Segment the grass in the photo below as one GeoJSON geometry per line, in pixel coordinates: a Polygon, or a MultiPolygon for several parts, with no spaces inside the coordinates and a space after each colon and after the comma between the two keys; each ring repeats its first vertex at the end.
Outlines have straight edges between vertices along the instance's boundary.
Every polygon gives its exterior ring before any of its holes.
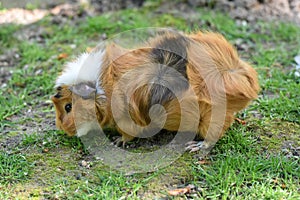
{"type": "Polygon", "coordinates": [[[295,181],[299,181],[299,179],[293,180],[299,175],[299,161],[292,161],[280,156],[259,155],[248,157],[243,154],[227,155],[224,160],[224,156],[217,156],[212,159],[212,165],[208,167],[203,167],[200,165],[195,165],[193,169],[196,179],[195,184],[207,189],[201,195],[212,198],[222,197],[222,199],[240,199],[251,198],[265,199],[296,198],[300,196],[290,191],[297,191],[297,186],[295,181]],[[217,185],[215,180],[219,180],[217,185]],[[202,174],[201,178],[198,174],[202,174]]]}
{"type": "Polygon", "coordinates": [[[295,148],[300,146],[300,124],[299,120],[300,94],[299,78],[294,75],[292,58],[300,53],[300,28],[292,24],[284,23],[259,22],[255,24],[239,24],[224,14],[200,9],[193,13],[191,19],[177,13],[160,14],[153,12],[160,4],[149,1],[147,6],[140,10],[132,9],[90,17],[79,23],[51,24],[51,17],[47,17],[33,25],[42,29],[42,37],[46,39],[42,43],[18,39],[17,35],[28,27],[9,25],[0,28],[0,53],[5,54],[8,49],[16,49],[20,57],[15,63],[10,77],[0,91],[0,133],[0,164],[0,199],[153,199],[158,198],[185,199],[189,198],[204,199],[299,199],[300,177],[299,158],[295,157],[295,148]],[[164,27],[169,26],[185,31],[191,31],[199,29],[218,31],[233,43],[240,40],[250,48],[245,51],[240,51],[241,55],[253,63],[258,72],[262,91],[258,99],[252,103],[250,107],[237,115],[246,121],[246,126],[235,122],[225,137],[220,140],[206,159],[207,163],[199,163],[192,154],[186,153],[169,166],[152,173],[125,175],[106,166],[99,160],[92,158],[79,139],[68,137],[48,124],[54,121],[54,110],[48,99],[53,93],[53,84],[64,63],[89,47],[93,47],[105,33],[109,37],[123,31],[150,26],[164,27]],[[193,184],[196,188],[195,193],[172,197],[168,195],[168,190],[188,185],[193,184]],[[62,52],[70,56],[65,59],[57,59],[62,52]],[[85,166],[80,163],[87,162],[85,166]]]}
{"type": "Polygon", "coordinates": [[[25,155],[19,154],[14,155],[10,155],[5,152],[0,152],[0,174],[1,178],[0,180],[0,184],[7,184],[25,180],[28,176],[30,171],[31,171],[32,164],[29,163],[26,158],[25,155]]]}

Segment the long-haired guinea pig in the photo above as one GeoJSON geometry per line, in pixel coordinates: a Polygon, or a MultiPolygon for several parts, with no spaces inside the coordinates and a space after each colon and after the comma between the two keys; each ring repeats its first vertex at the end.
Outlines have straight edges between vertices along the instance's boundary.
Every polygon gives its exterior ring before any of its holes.
{"type": "MultiPolygon", "coordinates": [[[[121,135],[120,141],[124,144],[136,137],[145,137],[145,130],[153,128],[165,129],[170,131],[195,132],[201,137],[213,143],[219,139],[233,122],[235,113],[245,108],[251,100],[256,99],[259,89],[256,71],[247,63],[240,59],[234,47],[220,34],[208,32],[199,32],[185,35],[173,32],[166,32],[151,38],[139,47],[134,49],[126,49],[113,43],[100,47],[89,53],[82,54],[78,59],[73,62],[68,63],[64,70],[56,81],[57,94],[52,97],[56,112],[56,121],[57,127],[63,130],[69,135],[76,135],[76,129],[74,115],[80,112],[72,107],[72,101],[76,95],[83,97],[81,101],[91,101],[97,115],[93,115],[101,126],[111,126],[116,128],[121,135]],[[81,93],[94,94],[93,98],[86,98],[81,93]],[[77,87],[81,89],[73,89],[77,87]]],[[[189,147],[193,150],[197,149],[201,143],[189,147]]],[[[90,114],[86,112],[79,116],[90,114]]],[[[85,103],[82,107],[89,107],[85,103]]]]}

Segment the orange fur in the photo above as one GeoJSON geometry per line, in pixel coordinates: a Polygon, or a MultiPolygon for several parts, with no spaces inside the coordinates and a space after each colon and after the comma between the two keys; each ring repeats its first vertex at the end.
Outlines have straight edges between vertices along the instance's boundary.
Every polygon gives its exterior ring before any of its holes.
{"type": "MultiPolygon", "coordinates": [[[[162,105],[166,112],[164,116],[166,120],[162,128],[172,131],[177,131],[183,114],[188,118],[193,119],[199,118],[196,124],[193,120],[185,120],[181,130],[188,131],[197,129],[199,134],[202,138],[211,137],[207,140],[215,140],[222,136],[226,130],[233,122],[235,113],[246,107],[250,101],[256,98],[259,88],[256,71],[247,63],[241,60],[236,51],[230,43],[226,41],[224,37],[216,33],[205,33],[199,32],[194,34],[186,35],[183,42],[186,46],[182,45],[183,51],[187,53],[186,73],[189,85],[188,89],[178,89],[178,97],[165,100],[163,96],[161,97],[162,105]],[[212,118],[214,108],[220,109],[225,108],[224,123],[220,123],[219,119],[212,118]],[[191,91],[195,92],[196,96],[191,95],[191,91]],[[200,110],[200,117],[197,111],[200,110]]],[[[123,49],[113,44],[106,47],[106,51],[103,61],[101,73],[99,79],[105,93],[106,99],[98,97],[92,99],[95,103],[87,102],[92,105],[96,105],[97,118],[101,126],[107,125],[114,126],[119,125],[116,127],[122,136],[122,141],[127,142],[140,135],[144,127],[147,127],[151,122],[151,117],[149,113],[151,106],[151,90],[157,86],[143,85],[137,88],[138,84],[143,81],[149,82],[156,77],[158,72],[154,66],[158,63],[153,63],[153,59],[150,55],[153,48],[148,48],[163,44],[164,40],[168,39],[173,40],[177,38],[171,34],[166,34],[152,39],[143,47],[133,50],[123,49]],[[111,104],[112,102],[118,107],[113,114],[111,104]],[[125,98],[127,94],[133,94],[129,98],[125,98]],[[128,77],[124,76],[127,72],[131,74],[128,77]],[[124,85],[127,90],[122,91],[124,85]],[[125,127],[126,131],[120,127],[125,127]],[[130,117],[126,116],[129,112],[130,117]]],[[[52,98],[54,104],[56,109],[56,121],[57,127],[64,130],[70,135],[75,135],[74,115],[65,114],[64,107],[66,103],[72,101],[71,97],[71,93],[65,86],[61,92],[62,98],[52,98]]],[[[164,65],[173,60],[172,54],[165,53],[164,65]]],[[[179,77],[165,77],[170,83],[176,83],[179,77]]],[[[152,122],[159,124],[162,119],[159,117],[152,122]]],[[[86,103],[83,107],[88,107],[86,103]]]]}
{"type": "Polygon", "coordinates": [[[70,90],[69,90],[67,86],[61,86],[60,89],[57,89],[57,93],[58,92],[55,96],[51,97],[51,99],[54,104],[56,112],[56,124],[57,128],[58,128],[65,131],[69,136],[74,136],[76,133],[76,128],[73,115],[73,111],[70,113],[66,113],[66,110],[65,112],[64,108],[67,104],[72,103],[72,94],[70,90]],[[57,96],[58,95],[61,97],[57,98],[57,96]]]}

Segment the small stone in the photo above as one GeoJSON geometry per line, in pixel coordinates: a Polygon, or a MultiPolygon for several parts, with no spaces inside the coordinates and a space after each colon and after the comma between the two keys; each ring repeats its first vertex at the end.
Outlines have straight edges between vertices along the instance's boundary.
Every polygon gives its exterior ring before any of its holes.
{"type": "Polygon", "coordinates": [[[82,160],[81,162],[81,166],[85,167],[89,164],[84,160],[82,160]]]}
{"type": "Polygon", "coordinates": [[[72,49],[74,49],[78,46],[75,44],[71,44],[70,47],[72,49]]]}
{"type": "Polygon", "coordinates": [[[79,174],[76,175],[76,180],[80,180],[81,179],[81,175],[79,174]]]}
{"type": "Polygon", "coordinates": [[[46,148],[41,151],[44,153],[48,153],[50,151],[48,150],[50,149],[46,148]]]}

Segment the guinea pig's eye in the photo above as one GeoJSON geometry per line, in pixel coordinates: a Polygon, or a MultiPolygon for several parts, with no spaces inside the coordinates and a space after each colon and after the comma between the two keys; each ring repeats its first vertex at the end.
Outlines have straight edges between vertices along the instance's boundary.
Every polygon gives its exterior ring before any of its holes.
{"type": "Polygon", "coordinates": [[[69,103],[65,105],[65,110],[68,114],[72,109],[72,105],[73,104],[69,103]]]}

